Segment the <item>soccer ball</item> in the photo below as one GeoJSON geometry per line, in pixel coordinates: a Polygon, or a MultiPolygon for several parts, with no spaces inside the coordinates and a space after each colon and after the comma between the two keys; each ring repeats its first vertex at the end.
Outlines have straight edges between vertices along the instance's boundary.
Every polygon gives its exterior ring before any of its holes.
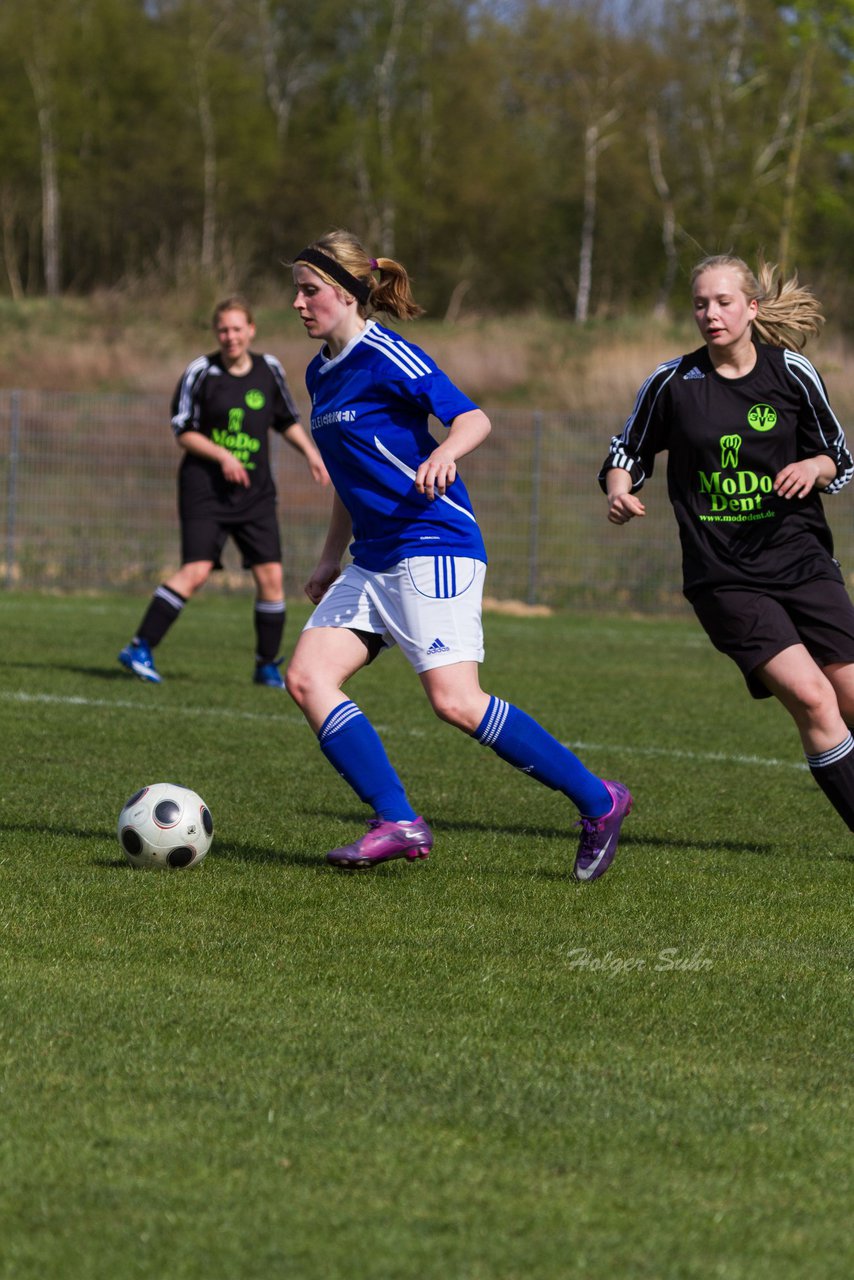
{"type": "Polygon", "coordinates": [[[200,796],[190,789],[171,783],[157,783],[143,788],[134,794],[122,808],[118,821],[118,839],[124,853],[134,867],[186,868],[200,864],[210,849],[213,837],[213,820],[210,811],[200,796]]]}

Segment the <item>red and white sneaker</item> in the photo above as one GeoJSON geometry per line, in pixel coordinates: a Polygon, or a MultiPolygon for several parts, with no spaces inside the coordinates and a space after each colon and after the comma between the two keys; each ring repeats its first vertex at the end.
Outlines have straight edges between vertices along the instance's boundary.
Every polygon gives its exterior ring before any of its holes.
{"type": "Polygon", "coordinates": [[[392,822],[375,817],[368,822],[368,832],[352,843],[332,850],[326,856],[326,861],[335,866],[352,870],[366,869],[392,859],[403,857],[409,860],[426,859],[432,849],[433,841],[432,831],[421,816],[409,821],[392,822]]]}

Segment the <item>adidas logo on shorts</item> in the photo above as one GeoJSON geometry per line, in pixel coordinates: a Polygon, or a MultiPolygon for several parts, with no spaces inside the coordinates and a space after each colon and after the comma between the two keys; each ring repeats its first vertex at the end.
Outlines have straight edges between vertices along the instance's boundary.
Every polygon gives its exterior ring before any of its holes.
{"type": "Polygon", "coordinates": [[[427,650],[427,655],[435,655],[450,652],[449,647],[444,644],[439,638],[436,638],[427,650]]]}

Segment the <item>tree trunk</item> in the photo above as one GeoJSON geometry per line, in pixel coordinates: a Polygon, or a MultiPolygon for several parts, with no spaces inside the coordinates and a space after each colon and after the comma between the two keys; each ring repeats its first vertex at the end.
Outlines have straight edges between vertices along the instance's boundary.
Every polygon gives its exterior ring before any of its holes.
{"type": "Polygon", "coordinates": [[[579,262],[579,275],[575,314],[576,323],[585,323],[589,315],[589,305],[592,282],[592,262],[595,231],[597,167],[598,157],[598,125],[589,125],[585,131],[584,162],[583,214],[579,262]]]}
{"type": "Polygon", "coordinates": [[[606,132],[619,117],[621,109],[613,108],[599,119],[587,125],[584,137],[584,167],[583,214],[579,262],[579,275],[575,314],[576,323],[585,323],[589,317],[590,300],[592,289],[592,269],[596,221],[598,157],[613,139],[605,136],[606,132]]]}
{"type": "Polygon", "coordinates": [[[9,189],[4,187],[0,193],[0,219],[2,219],[2,254],[11,296],[15,302],[22,300],[24,293],[18,259],[18,252],[15,236],[16,211],[15,200],[9,189]]]}
{"type": "Polygon", "coordinates": [[[265,94],[275,120],[277,140],[281,146],[286,142],[293,104],[301,92],[309,87],[315,77],[304,52],[298,52],[282,66],[282,31],[274,24],[270,10],[269,0],[258,0],[258,20],[265,94]]]}
{"type": "Polygon", "coordinates": [[[202,140],[203,188],[202,230],[200,256],[200,264],[203,272],[210,272],[214,266],[217,228],[216,188],[217,170],[216,135],[205,70],[202,66],[198,71],[198,113],[202,140]]]}
{"type": "Polygon", "coordinates": [[[381,172],[379,210],[380,224],[380,247],[383,255],[394,257],[396,236],[395,159],[392,128],[393,106],[393,77],[399,46],[406,4],[406,0],[394,0],[390,31],[383,56],[375,69],[381,172]]]}
{"type": "Polygon", "coordinates": [[[35,62],[27,63],[27,72],[33,91],[36,104],[40,143],[40,159],[42,206],[42,238],[45,291],[50,298],[59,296],[61,286],[60,195],[57,159],[57,148],[54,127],[54,114],[49,87],[40,67],[35,62]]]}
{"type": "Polygon", "coordinates": [[[799,171],[807,125],[812,88],[813,72],[817,46],[814,40],[807,49],[802,70],[792,143],[789,154],[783,185],[783,201],[777,259],[781,272],[785,276],[789,260],[795,215],[799,171]]]}
{"type": "Polygon", "coordinates": [[[663,170],[657,112],[652,108],[647,115],[646,130],[649,165],[654,187],[661,203],[662,213],[662,242],[665,254],[665,269],[654,311],[655,315],[663,319],[668,313],[670,296],[676,278],[678,263],[675,239],[676,217],[674,200],[663,170]]]}

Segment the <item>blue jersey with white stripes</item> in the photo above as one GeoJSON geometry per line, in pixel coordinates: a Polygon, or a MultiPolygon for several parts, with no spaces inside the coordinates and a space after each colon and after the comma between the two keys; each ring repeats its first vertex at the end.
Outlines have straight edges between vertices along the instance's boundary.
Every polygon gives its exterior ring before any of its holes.
{"type": "Polygon", "coordinates": [[[786,464],[824,454],[836,462],[837,476],[824,492],[835,493],[850,481],[854,466],[841,426],[831,409],[822,379],[807,357],[787,349],[758,343],[755,368],[740,378],[725,378],[715,370],[706,347],[661,364],[643,384],[622,433],[614,437],[599,479],[605,489],[607,471],[615,467],[629,470],[636,491],[653,472],[657,453],[668,450],[667,489],[678,523],[683,554],[684,590],[689,599],[705,588],[721,586],[793,586],[816,577],[841,578],[820,496],[815,490],[803,499],[785,499],[773,493],[773,480],[786,464]]]}
{"type": "Polygon", "coordinates": [[[447,426],[459,415],[478,407],[451,382],[425,352],[373,320],[334,358],[324,349],[311,361],[305,377],[312,404],[311,431],[336,490],[353,519],[353,542],[350,549],[356,565],[377,572],[408,557],[422,555],[456,555],[486,561],[484,544],[466,488],[458,476],[443,495],[431,501],[415,490],[414,477],[419,464],[433,452],[437,443],[427,428],[430,414],[447,426]]]}

